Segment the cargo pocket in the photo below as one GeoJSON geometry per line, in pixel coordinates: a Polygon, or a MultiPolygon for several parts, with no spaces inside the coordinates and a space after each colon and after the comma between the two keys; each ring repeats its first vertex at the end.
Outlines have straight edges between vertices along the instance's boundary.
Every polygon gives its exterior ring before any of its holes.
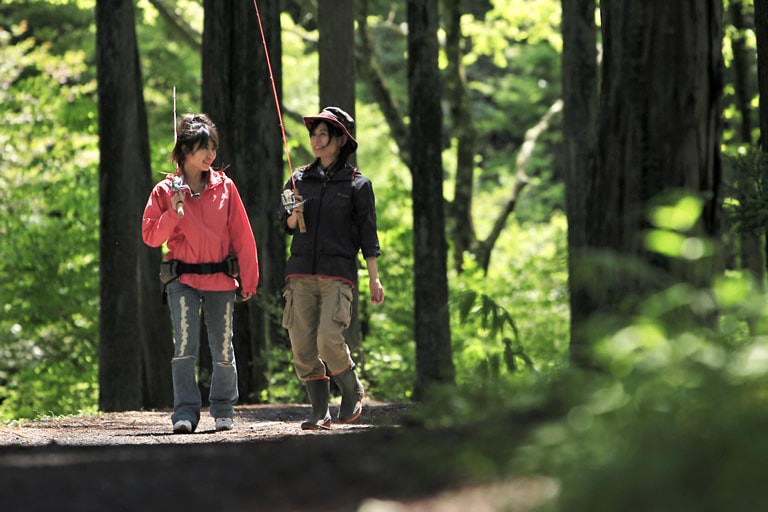
{"type": "Polygon", "coordinates": [[[339,291],[337,305],[333,315],[333,320],[342,325],[344,329],[349,327],[351,320],[352,290],[351,288],[340,288],[339,291]]]}
{"type": "Polygon", "coordinates": [[[282,327],[289,330],[292,326],[293,320],[293,310],[294,306],[293,297],[293,291],[290,287],[286,287],[283,291],[283,297],[285,301],[284,309],[282,319],[282,327]]]}

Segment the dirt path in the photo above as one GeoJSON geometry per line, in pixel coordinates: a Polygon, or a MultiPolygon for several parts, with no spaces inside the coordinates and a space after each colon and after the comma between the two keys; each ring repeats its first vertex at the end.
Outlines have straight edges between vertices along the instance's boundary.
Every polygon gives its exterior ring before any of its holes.
{"type": "Polygon", "coordinates": [[[380,512],[532,510],[555,494],[558,486],[548,478],[527,476],[495,483],[466,481],[462,469],[442,457],[461,440],[458,433],[428,431],[401,426],[410,408],[409,404],[368,403],[360,420],[354,425],[336,426],[326,433],[300,431],[299,422],[310,412],[307,405],[253,405],[236,407],[236,429],[228,432],[215,432],[212,418],[204,415],[195,435],[172,435],[169,411],[137,411],[41,420],[0,427],[0,508],[11,511],[195,511],[333,511],[380,512]]]}

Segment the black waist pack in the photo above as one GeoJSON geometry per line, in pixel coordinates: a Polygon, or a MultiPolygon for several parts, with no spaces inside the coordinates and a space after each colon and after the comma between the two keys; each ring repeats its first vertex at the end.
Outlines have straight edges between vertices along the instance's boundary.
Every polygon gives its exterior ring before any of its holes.
{"type": "Polygon", "coordinates": [[[233,278],[239,277],[239,265],[236,256],[229,255],[224,261],[217,263],[187,263],[177,260],[168,260],[161,262],[159,276],[161,283],[166,284],[176,279],[182,274],[186,273],[201,274],[207,274],[224,273],[233,278]]]}

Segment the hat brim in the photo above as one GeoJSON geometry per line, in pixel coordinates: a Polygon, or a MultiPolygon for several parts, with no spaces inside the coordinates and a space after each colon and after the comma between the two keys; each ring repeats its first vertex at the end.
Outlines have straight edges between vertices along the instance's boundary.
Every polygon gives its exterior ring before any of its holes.
{"type": "Polygon", "coordinates": [[[303,121],[307,129],[311,130],[316,121],[321,120],[333,125],[341,130],[346,135],[348,140],[347,142],[352,145],[352,152],[356,151],[358,147],[358,142],[344,125],[333,115],[327,112],[322,112],[316,116],[307,116],[303,117],[303,121]]]}

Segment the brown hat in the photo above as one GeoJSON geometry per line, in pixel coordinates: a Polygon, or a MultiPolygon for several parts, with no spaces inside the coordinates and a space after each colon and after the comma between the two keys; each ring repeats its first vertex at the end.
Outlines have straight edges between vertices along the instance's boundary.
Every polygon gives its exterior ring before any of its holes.
{"type": "Polygon", "coordinates": [[[353,118],[346,112],[340,108],[332,106],[327,106],[317,116],[307,117],[303,117],[304,124],[310,132],[317,120],[322,120],[334,125],[343,131],[352,147],[353,153],[358,148],[358,143],[352,135],[354,130],[355,122],[353,118]]]}

